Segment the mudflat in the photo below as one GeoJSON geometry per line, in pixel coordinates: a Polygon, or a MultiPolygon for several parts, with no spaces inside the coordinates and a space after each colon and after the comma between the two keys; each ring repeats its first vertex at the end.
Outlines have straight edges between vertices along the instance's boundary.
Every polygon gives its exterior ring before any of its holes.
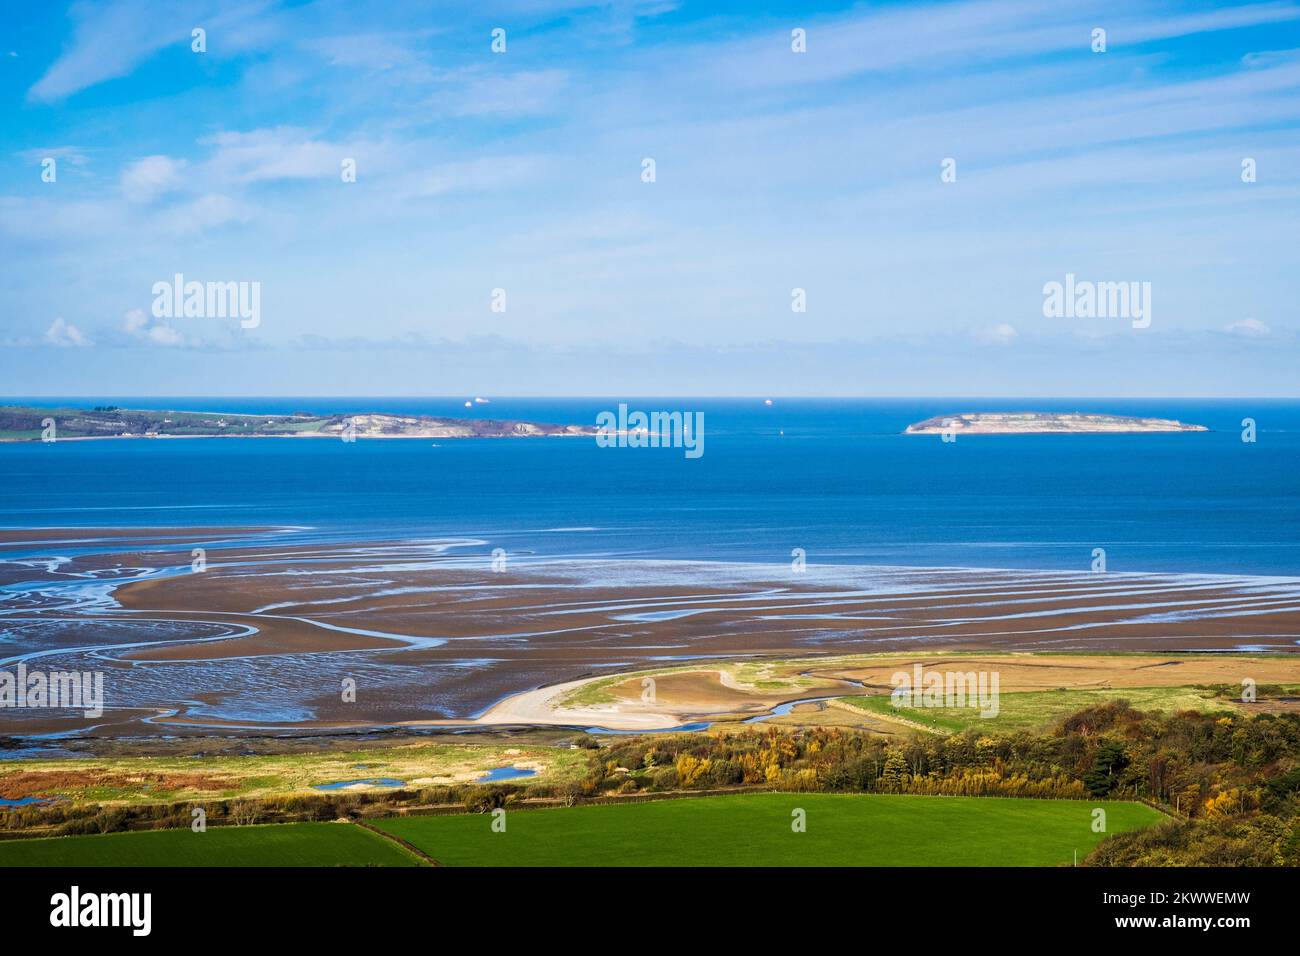
{"type": "MultiPolygon", "coordinates": [[[[502,723],[540,721],[551,686],[704,660],[799,659],[906,653],[1121,652],[1293,655],[1300,649],[1300,581],[1295,578],[810,565],[800,574],[787,565],[587,559],[497,561],[457,539],[323,541],[290,529],[115,529],[12,532],[11,551],[0,556],[0,578],[24,584],[0,610],[0,622],[11,635],[0,667],[39,660],[47,669],[105,670],[109,710],[96,721],[74,713],[0,714],[7,733],[167,724],[171,733],[201,728],[297,728],[466,723],[492,715],[502,723]],[[207,542],[203,567],[196,571],[190,554],[197,542],[207,542]],[[353,680],[356,699],[348,700],[339,688],[353,680]]],[[[814,693],[758,695],[696,677],[675,713],[748,712],[814,693]]],[[[1196,683],[1184,662],[1179,683],[1196,683]]],[[[835,673],[829,685],[854,675],[835,673]]]]}

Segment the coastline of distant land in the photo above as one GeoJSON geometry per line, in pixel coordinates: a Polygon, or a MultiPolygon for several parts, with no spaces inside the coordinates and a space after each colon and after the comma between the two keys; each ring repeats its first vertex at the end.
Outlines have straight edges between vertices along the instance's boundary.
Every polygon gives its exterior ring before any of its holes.
{"type": "Polygon", "coordinates": [[[1042,434],[1200,432],[1209,431],[1205,426],[1185,423],[1172,419],[1087,413],[1033,412],[977,412],[935,416],[908,426],[903,434],[1042,434]]]}
{"type": "Polygon", "coordinates": [[[0,442],[137,438],[285,437],[298,438],[409,438],[436,439],[504,437],[594,436],[595,426],[540,423],[516,420],[476,419],[373,413],[316,415],[306,412],[263,414],[203,412],[121,408],[114,406],[97,406],[93,408],[14,406],[0,406],[0,442]]]}

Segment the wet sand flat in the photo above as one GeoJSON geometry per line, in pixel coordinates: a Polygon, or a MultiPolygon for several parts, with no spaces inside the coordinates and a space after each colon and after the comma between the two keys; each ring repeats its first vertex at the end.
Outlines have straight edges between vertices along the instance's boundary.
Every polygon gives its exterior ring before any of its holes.
{"type": "MultiPolygon", "coordinates": [[[[787,565],[588,559],[542,561],[524,556],[497,563],[462,539],[320,542],[262,529],[63,529],[63,540],[97,538],[102,545],[58,563],[40,563],[50,538],[31,537],[8,575],[27,575],[21,588],[6,579],[0,620],[9,637],[0,647],[2,667],[46,651],[48,665],[106,671],[114,733],[129,712],[176,726],[313,726],[468,720],[509,697],[547,685],[699,659],[796,658],[889,652],[1300,652],[1300,578],[821,566],[797,574],[787,565]],[[191,543],[219,539],[228,544],[207,549],[203,571],[191,569],[191,543]],[[351,677],[359,688],[355,701],[345,700],[338,687],[351,677]]],[[[30,733],[40,724],[76,725],[76,715],[28,714],[30,733]]],[[[0,734],[13,731],[10,712],[0,711],[0,734]]]]}

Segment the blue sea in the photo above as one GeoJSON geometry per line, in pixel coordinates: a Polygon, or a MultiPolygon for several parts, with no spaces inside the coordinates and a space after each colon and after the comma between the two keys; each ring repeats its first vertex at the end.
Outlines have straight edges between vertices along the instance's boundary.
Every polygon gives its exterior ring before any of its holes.
{"type": "Polygon", "coordinates": [[[328,539],[462,536],[538,558],[573,556],[789,562],[793,548],[804,549],[809,563],[1087,570],[1095,547],[1106,549],[1108,570],[1286,575],[1300,574],[1300,400],[897,399],[893,400],[747,399],[498,399],[466,409],[461,398],[103,398],[17,398],[6,402],[214,410],[230,412],[411,413],[588,424],[623,400],[631,409],[704,411],[705,453],[689,460],[680,449],[600,448],[589,438],[356,441],[273,439],[241,440],[128,440],[0,444],[0,527],[301,525],[328,539]],[[908,424],[934,415],[983,410],[1065,410],[1166,417],[1209,426],[1209,433],[1131,435],[963,436],[955,442],[900,434],[908,424]],[[1257,421],[1257,442],[1241,441],[1243,418],[1257,421]]]}

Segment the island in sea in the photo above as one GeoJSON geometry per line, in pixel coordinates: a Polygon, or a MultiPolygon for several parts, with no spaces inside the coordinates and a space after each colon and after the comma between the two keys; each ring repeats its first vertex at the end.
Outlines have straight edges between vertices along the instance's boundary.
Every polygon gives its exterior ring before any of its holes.
{"type": "Polygon", "coordinates": [[[1208,430],[1205,426],[1185,423],[1171,419],[1072,412],[1067,413],[1022,411],[1018,412],[978,412],[936,416],[908,426],[903,434],[1046,434],[1113,433],[1200,432],[1208,430]]]}
{"type": "Polygon", "coordinates": [[[301,412],[290,414],[256,414],[165,410],[127,409],[114,406],[98,406],[91,408],[58,407],[0,406],[0,441],[130,438],[264,437],[387,438],[417,438],[432,439],[595,435],[595,426],[551,424],[495,419],[465,419],[428,416],[365,413],[324,415],[301,412]]]}

